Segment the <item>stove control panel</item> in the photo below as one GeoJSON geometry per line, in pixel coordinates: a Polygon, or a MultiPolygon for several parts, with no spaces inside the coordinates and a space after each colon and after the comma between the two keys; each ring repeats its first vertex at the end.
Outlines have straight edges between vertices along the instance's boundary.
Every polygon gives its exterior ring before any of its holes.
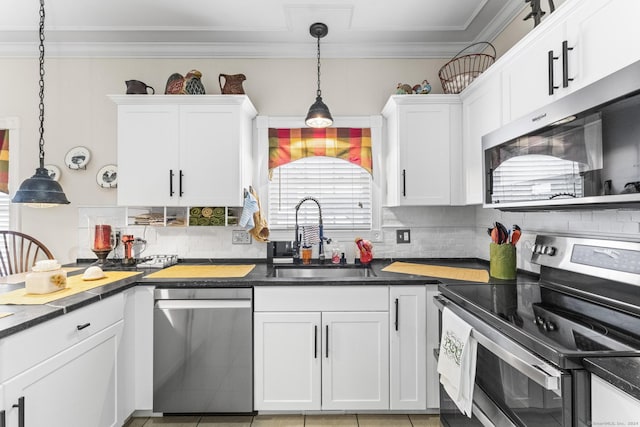
{"type": "Polygon", "coordinates": [[[531,247],[531,263],[566,270],[630,284],[640,286],[640,242],[576,237],[555,235],[537,235],[535,242],[531,247]]]}

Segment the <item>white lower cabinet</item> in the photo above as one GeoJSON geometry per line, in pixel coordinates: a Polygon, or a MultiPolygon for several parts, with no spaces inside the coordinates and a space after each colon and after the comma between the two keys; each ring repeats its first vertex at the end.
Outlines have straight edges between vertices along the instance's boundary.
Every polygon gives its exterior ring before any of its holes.
{"type": "Polygon", "coordinates": [[[426,368],[426,342],[427,338],[426,329],[426,290],[424,286],[390,286],[390,302],[389,319],[390,327],[390,410],[426,410],[426,383],[427,379],[426,368]]]}
{"type": "Polygon", "coordinates": [[[321,410],[321,356],[319,347],[321,320],[320,313],[255,313],[254,318],[255,410],[321,410]]]}
{"type": "Polygon", "coordinates": [[[637,425],[640,418],[640,401],[632,396],[624,392],[596,375],[591,375],[591,392],[592,414],[591,426],[603,425],[632,426],[637,425]]]}
{"type": "Polygon", "coordinates": [[[51,426],[80,427],[93,426],[97,427],[122,425],[118,415],[118,348],[123,328],[123,294],[117,294],[0,340],[0,410],[5,410],[6,425],[13,427],[26,426],[30,427],[51,426]]]}
{"type": "Polygon", "coordinates": [[[257,287],[254,292],[254,384],[255,390],[254,409],[259,411],[368,410],[389,410],[389,349],[388,288],[357,286],[310,286],[306,287],[257,287]]]}
{"type": "Polygon", "coordinates": [[[439,392],[440,388],[439,377],[437,370],[437,360],[434,352],[439,349],[439,311],[434,302],[434,297],[438,295],[437,285],[427,285],[426,294],[426,343],[427,341],[426,355],[427,399],[427,409],[438,409],[440,403],[439,392]]]}
{"type": "Polygon", "coordinates": [[[121,320],[49,359],[20,374],[4,383],[4,405],[7,409],[7,426],[49,427],[54,426],[76,427],[97,426],[118,426],[116,410],[116,348],[123,321],[121,320]]]}
{"type": "Polygon", "coordinates": [[[135,410],[146,411],[151,411],[153,395],[153,308],[154,300],[153,296],[154,286],[135,286],[123,292],[124,300],[124,327],[118,343],[117,363],[118,367],[117,395],[118,399],[118,423],[122,426],[135,410]]]}
{"type": "Polygon", "coordinates": [[[329,312],[322,314],[322,409],[333,410],[362,410],[389,409],[388,331],[388,312],[329,312]]]}

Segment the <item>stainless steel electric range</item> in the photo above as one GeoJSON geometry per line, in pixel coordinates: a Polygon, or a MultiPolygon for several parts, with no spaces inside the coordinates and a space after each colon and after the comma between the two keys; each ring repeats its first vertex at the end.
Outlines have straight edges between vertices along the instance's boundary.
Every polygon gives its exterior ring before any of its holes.
{"type": "Polygon", "coordinates": [[[590,427],[590,375],[583,367],[584,358],[630,355],[640,355],[640,243],[636,242],[538,235],[530,253],[532,262],[540,265],[540,279],[536,282],[505,281],[495,284],[461,284],[441,285],[435,302],[441,311],[447,307],[473,327],[472,336],[478,341],[478,347],[472,419],[462,415],[441,387],[441,421],[444,426],[527,427],[590,427]]]}

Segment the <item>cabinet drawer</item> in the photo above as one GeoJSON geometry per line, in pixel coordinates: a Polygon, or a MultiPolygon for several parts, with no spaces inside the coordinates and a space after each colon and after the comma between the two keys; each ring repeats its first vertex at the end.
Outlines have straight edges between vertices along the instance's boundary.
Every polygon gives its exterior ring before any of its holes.
{"type": "Polygon", "coordinates": [[[61,316],[0,340],[0,383],[64,350],[103,329],[123,319],[123,294],[117,294],[106,299],[61,316]]]}
{"type": "Polygon", "coordinates": [[[254,291],[254,311],[261,311],[384,311],[388,311],[388,286],[302,286],[264,287],[256,287],[254,291]]]}

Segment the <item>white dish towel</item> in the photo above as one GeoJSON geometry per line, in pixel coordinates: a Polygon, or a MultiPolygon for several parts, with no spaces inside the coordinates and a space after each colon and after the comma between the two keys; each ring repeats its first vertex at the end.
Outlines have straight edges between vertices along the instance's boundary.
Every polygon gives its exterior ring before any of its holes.
{"type": "Polygon", "coordinates": [[[239,222],[239,226],[244,227],[251,229],[255,227],[254,218],[253,220],[254,213],[258,212],[259,208],[258,203],[255,197],[248,191],[245,195],[243,209],[239,222]]]}
{"type": "Polygon", "coordinates": [[[477,352],[477,342],[471,335],[472,327],[445,306],[442,316],[442,335],[437,370],[440,375],[440,381],[450,398],[454,401],[461,412],[471,418],[473,391],[475,379],[477,352]]]}

